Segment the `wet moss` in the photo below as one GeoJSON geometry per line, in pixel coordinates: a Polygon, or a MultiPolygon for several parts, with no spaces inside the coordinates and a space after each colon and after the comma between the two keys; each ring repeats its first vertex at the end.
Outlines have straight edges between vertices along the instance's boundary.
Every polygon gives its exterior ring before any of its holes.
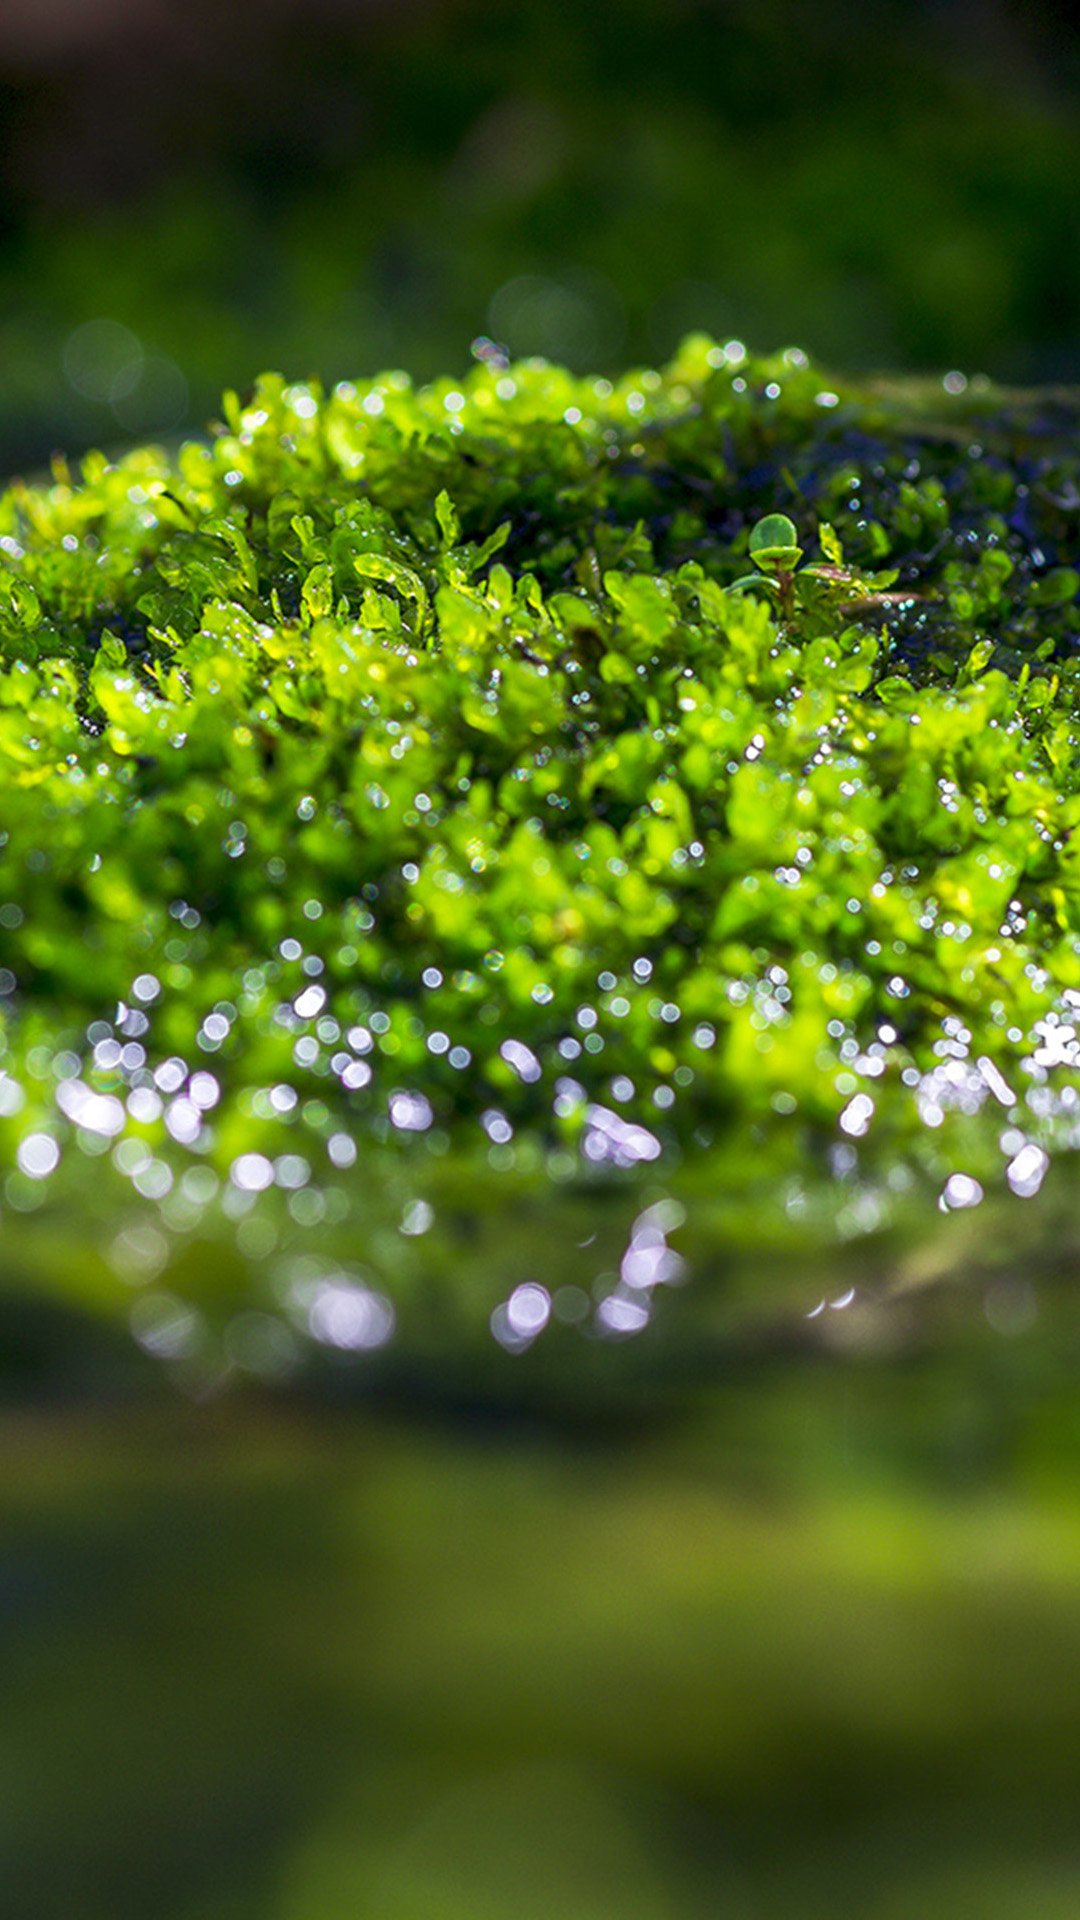
{"type": "Polygon", "coordinates": [[[819,1204],[843,1237],[880,1228],[902,1194],[921,1185],[964,1212],[995,1185],[1029,1199],[1077,1127],[1080,877],[1076,854],[1080,460],[1070,397],[836,383],[793,352],[762,362],[698,336],[662,371],[585,381],[538,361],[416,390],[399,374],[324,393],[266,376],[206,444],[87,460],[0,500],[0,704],[4,1223],[16,1235],[82,1209],[97,1264],[82,1290],[128,1301],[124,1279],[150,1280],[134,1314],[145,1345],[182,1359],[201,1347],[210,1321],[232,1328],[237,1364],[290,1365],[296,1328],[340,1349],[383,1345],[408,1294],[420,1326],[433,1227],[510,1203],[575,1208],[600,1180],[623,1192],[621,1270],[539,1254],[507,1292],[505,1259],[470,1282],[466,1313],[518,1347],[562,1315],[616,1335],[636,1332],[683,1263],[670,1246],[688,1194],[753,1192],[794,1243],[819,1204]],[[228,1249],[212,1287],[196,1278],[205,1241],[228,1249]]]}

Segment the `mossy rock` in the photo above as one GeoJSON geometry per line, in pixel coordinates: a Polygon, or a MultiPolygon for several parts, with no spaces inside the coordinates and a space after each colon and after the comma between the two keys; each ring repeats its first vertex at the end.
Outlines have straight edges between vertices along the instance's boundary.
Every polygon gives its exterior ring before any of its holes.
{"type": "Polygon", "coordinates": [[[596,1364],[581,1330],[645,1351],[685,1350],[723,1327],[733,1298],[769,1313],[855,1283],[869,1236],[925,1235],[939,1215],[1030,1201],[1077,1126],[1080,889],[1077,737],[1080,448],[1073,397],[828,381],[797,352],[759,361],[695,336],[664,371],[585,380],[538,361],[415,389],[399,374],[323,392],[267,375],[207,442],[85,461],[0,500],[0,915],[2,1211],[10,1277],[131,1319],[142,1344],[199,1376],[292,1370],[313,1338],[334,1355],[387,1349],[423,1366],[462,1342],[496,1367],[530,1346],[596,1364]],[[796,544],[752,533],[770,515],[795,528],[796,544]]]}

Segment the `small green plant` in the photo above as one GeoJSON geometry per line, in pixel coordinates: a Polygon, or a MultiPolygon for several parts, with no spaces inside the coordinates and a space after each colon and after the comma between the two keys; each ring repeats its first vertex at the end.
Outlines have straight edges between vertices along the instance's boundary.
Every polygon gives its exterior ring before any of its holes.
{"type": "MultiPolygon", "coordinates": [[[[757,572],[736,579],[729,591],[763,590],[770,596],[784,622],[793,622],[799,614],[823,616],[827,619],[850,612],[865,613],[891,603],[886,591],[898,578],[896,569],[865,574],[845,567],[841,544],[832,527],[823,522],[819,528],[819,539],[826,562],[800,567],[803,552],[794,523],[785,514],[773,513],[757,521],[749,532],[748,551],[757,572]]],[[[892,603],[910,602],[911,596],[891,596],[892,603]]]]}

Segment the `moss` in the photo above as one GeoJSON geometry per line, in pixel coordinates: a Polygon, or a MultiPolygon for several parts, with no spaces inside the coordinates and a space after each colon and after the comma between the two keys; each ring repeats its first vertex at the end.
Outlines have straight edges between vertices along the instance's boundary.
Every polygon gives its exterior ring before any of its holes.
{"type": "MultiPolygon", "coordinates": [[[[533,1250],[534,1291],[495,1308],[504,1345],[528,1344],[563,1279],[566,1317],[632,1333],[675,1271],[673,1191],[754,1194],[792,1233],[823,1192],[843,1235],[881,1225],[903,1186],[924,1182],[960,1211],[995,1185],[1029,1198],[1075,1125],[1073,1006],[1080,1005],[1077,724],[1079,454],[1066,400],[827,383],[799,352],[759,362],[696,337],[664,372],[585,381],[536,361],[415,390],[399,375],[330,392],[265,377],[208,444],[100,458],[0,501],[0,763],[4,787],[0,930],[6,1076],[0,1080],[9,1232],[93,1218],[94,1291],[121,1298],[118,1276],[159,1279],[135,1311],[145,1343],[182,1357],[244,1308],[241,1364],[287,1365],[294,1348],[265,1307],[336,1347],[379,1345],[422,1275],[429,1228],[493,1204],[583,1208],[598,1179],[627,1188],[623,1220],[645,1217],[621,1278],[533,1250]],[[229,1250],[212,1289],[198,1274],[205,1240],[229,1250]]],[[[478,1323],[506,1289],[506,1259],[464,1289],[478,1323]]]]}

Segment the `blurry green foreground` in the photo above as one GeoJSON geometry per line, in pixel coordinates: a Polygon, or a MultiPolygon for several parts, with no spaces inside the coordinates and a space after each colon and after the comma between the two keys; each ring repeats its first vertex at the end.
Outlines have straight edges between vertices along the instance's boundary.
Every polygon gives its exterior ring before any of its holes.
{"type": "Polygon", "coordinates": [[[777,1350],[743,1362],[702,1412],[669,1429],[626,1421],[587,1441],[490,1415],[404,1429],[391,1415],[236,1400],[217,1408],[149,1398],[122,1411],[8,1413],[1,1427],[0,1849],[8,1915],[23,1920],[710,1920],[715,1916],[1072,1920],[1080,1894],[1076,1773],[1080,1755],[1080,1518],[1073,1493],[1080,1441],[1072,1387],[1077,1331],[1053,1291],[1042,1304],[1043,1337],[995,1332],[967,1301],[919,1359],[796,1358],[777,1350]]]}

